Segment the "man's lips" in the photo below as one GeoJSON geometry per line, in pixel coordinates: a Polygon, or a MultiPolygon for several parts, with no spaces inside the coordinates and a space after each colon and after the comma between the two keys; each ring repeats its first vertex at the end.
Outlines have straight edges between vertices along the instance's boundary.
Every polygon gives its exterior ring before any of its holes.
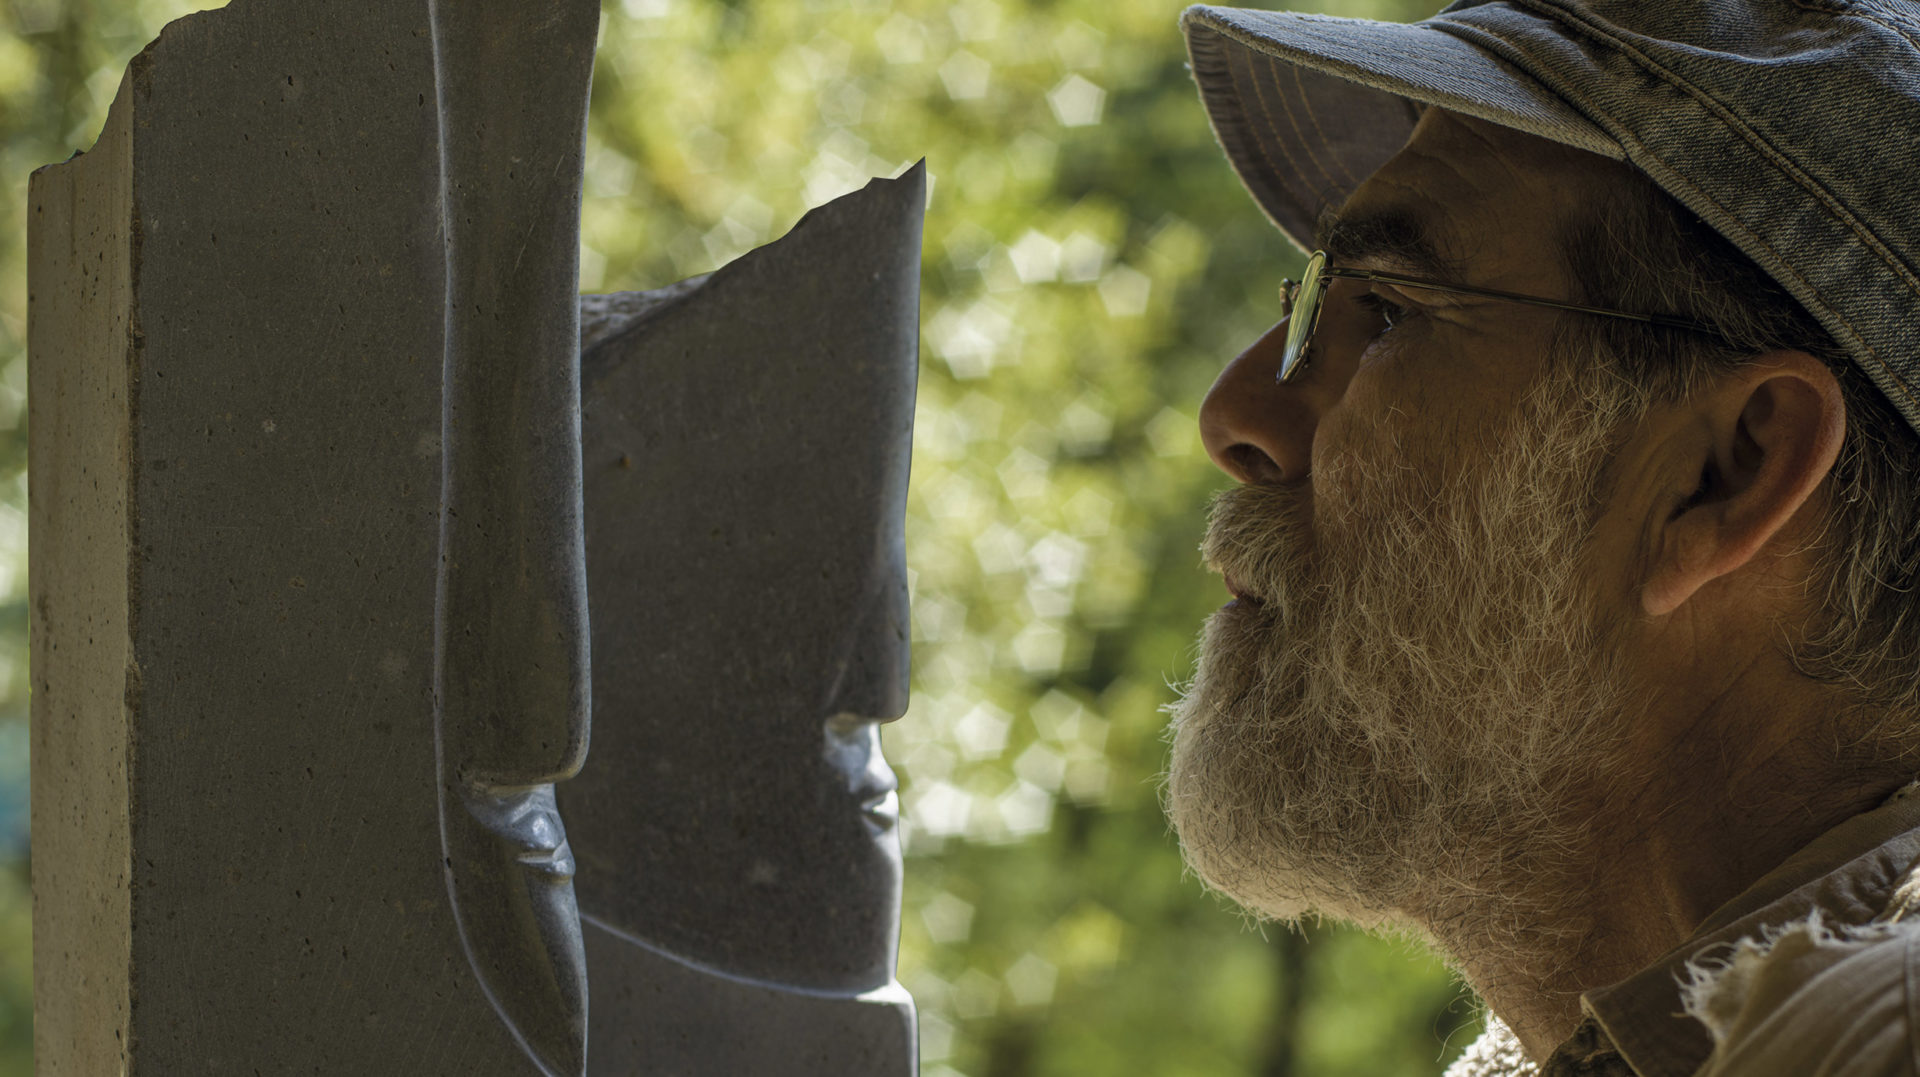
{"type": "Polygon", "coordinates": [[[1242,601],[1255,606],[1263,605],[1264,600],[1251,592],[1230,574],[1223,574],[1223,578],[1227,588],[1237,601],[1242,601]]]}

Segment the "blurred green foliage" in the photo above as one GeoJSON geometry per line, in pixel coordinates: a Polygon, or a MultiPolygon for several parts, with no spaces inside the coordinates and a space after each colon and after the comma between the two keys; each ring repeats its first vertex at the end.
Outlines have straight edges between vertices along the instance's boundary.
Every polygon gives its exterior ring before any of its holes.
{"type": "MultiPolygon", "coordinates": [[[[1155,799],[1169,684],[1187,675],[1197,626],[1223,595],[1195,554],[1207,492],[1223,483],[1198,447],[1195,412],[1216,370],[1276,316],[1276,285],[1300,260],[1261,217],[1218,153],[1185,69],[1175,2],[1143,0],[607,0],[594,88],[583,217],[583,291],[644,290],[711,269],[784,232],[806,209],[926,157],[932,180],[924,256],[923,358],[908,536],[914,578],[915,690],[909,715],[885,734],[902,781],[908,866],[900,977],[919,1000],[926,1077],[1361,1077],[1436,1074],[1480,1024],[1478,1006],[1427,954],[1338,928],[1258,930],[1186,876],[1155,799]]],[[[30,1072],[30,948],[23,818],[26,746],[24,232],[27,174],[93,142],[127,60],[193,0],[2,0],[0,55],[0,493],[0,830],[13,826],[12,862],[0,872],[0,1076],[30,1072]]],[[[1428,14],[1433,0],[1323,0],[1290,7],[1404,20],[1428,14]]]]}

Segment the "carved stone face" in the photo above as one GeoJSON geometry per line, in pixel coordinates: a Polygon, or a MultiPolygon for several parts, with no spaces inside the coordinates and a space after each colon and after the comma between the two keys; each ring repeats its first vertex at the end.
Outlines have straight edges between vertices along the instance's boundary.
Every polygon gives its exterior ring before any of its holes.
{"type": "Polygon", "coordinates": [[[731,975],[817,990],[857,992],[888,983],[894,968],[900,877],[893,776],[880,753],[878,723],[900,716],[907,700],[907,604],[902,529],[914,385],[920,185],[918,172],[815,211],[787,237],[662,300],[610,296],[644,312],[607,332],[583,356],[583,453],[593,675],[593,741],[583,773],[559,791],[576,858],[581,914],[640,943],[731,975]]]}
{"type": "Polygon", "coordinates": [[[579,499],[577,342],[578,220],[585,116],[599,6],[581,0],[530,8],[505,0],[431,7],[436,85],[417,100],[437,107],[441,139],[440,209],[445,239],[441,537],[435,610],[436,726],[444,871],[463,948],[486,996],[544,1073],[585,1073],[588,983],[568,846],[551,787],[579,769],[588,737],[589,639],[579,499]]]}

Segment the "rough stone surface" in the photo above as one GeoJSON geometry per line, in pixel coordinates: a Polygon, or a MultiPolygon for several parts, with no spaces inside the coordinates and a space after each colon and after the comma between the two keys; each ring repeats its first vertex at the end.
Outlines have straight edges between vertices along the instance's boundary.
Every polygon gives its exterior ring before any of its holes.
{"type": "MultiPolygon", "coordinates": [[[[538,33],[572,38],[577,51],[556,59],[551,41],[486,37],[520,22],[503,0],[461,10],[494,23],[439,26],[447,62],[492,64],[458,79],[437,78],[435,12],[428,0],[241,0],[176,22],[131,64],[99,145],[80,159],[39,172],[32,183],[30,364],[37,1067],[42,1074],[536,1074],[535,1054],[577,1074],[585,1018],[563,998],[581,954],[554,954],[542,898],[499,893],[530,870],[504,861],[505,840],[553,847],[537,808],[495,796],[506,783],[561,778],[579,756],[564,740],[585,720],[584,641],[570,638],[566,542],[533,536],[521,581],[499,581],[504,620],[538,606],[552,661],[545,683],[469,677],[475,653],[451,649],[450,700],[494,686],[494,709],[456,709],[446,729],[455,799],[444,846],[435,685],[442,509],[446,372],[455,373],[454,404],[556,446],[505,478],[549,492],[517,510],[551,514],[566,485],[574,422],[572,269],[580,123],[597,4],[543,4],[538,33]],[[488,173],[516,136],[496,127],[486,151],[442,162],[441,116],[484,116],[517,76],[490,55],[515,44],[535,50],[533,84],[549,88],[577,75],[579,100],[554,102],[553,129],[574,148],[540,163],[559,176],[556,188],[501,187],[488,173]],[[461,359],[500,354],[462,344],[497,329],[533,368],[536,384],[460,390],[461,359]],[[558,282],[566,288],[523,311],[487,300],[558,282]],[[526,197],[499,222],[520,230],[489,238],[484,210],[526,197]],[[465,938],[450,895],[448,867],[467,907],[465,938]],[[444,210],[472,213],[464,227],[443,228],[444,210]],[[446,273],[449,237],[461,250],[456,274],[446,273]]],[[[512,550],[460,554],[493,572],[512,550]]]]}
{"type": "Polygon", "coordinates": [[[131,198],[127,86],[123,85],[98,143],[87,157],[33,178],[29,227],[30,301],[29,483],[32,814],[35,956],[35,1058],[42,1077],[125,1073],[131,985],[127,960],[130,948],[129,696],[139,685],[130,637],[128,395],[132,339],[131,198]]]}
{"type": "Polygon", "coordinates": [[[579,868],[577,890],[587,928],[592,1072],[902,1075],[914,1070],[911,1002],[893,985],[900,875],[892,776],[880,753],[878,725],[905,710],[908,636],[903,524],[916,368],[918,269],[925,175],[919,167],[812,211],[786,237],[672,293],[589,299],[582,373],[585,504],[593,653],[593,750],[580,775],[557,789],[579,868]],[[721,1040],[741,1068],[679,1069],[689,1042],[721,1040]]]}

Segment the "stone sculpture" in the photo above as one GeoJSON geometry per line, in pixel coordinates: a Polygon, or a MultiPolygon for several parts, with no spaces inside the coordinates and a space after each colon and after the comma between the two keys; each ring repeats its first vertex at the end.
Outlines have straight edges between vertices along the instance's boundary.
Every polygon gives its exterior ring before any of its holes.
{"type": "Polygon", "coordinates": [[[30,369],[35,772],[38,1063],[44,1074],[257,1072],[579,1074],[585,1065],[584,963],[550,783],[576,769],[586,739],[588,646],[578,488],[576,258],[584,109],[599,7],[593,3],[250,0],[175,22],[130,65],[98,146],[34,177],[30,369]]]}
{"type": "Polygon", "coordinates": [[[582,373],[587,557],[593,609],[594,750],[580,776],[558,790],[577,856],[592,989],[592,1072],[609,1074],[707,1072],[861,1077],[910,1073],[914,1064],[912,1004],[893,982],[900,881],[895,780],[880,751],[878,724],[901,716],[907,700],[908,630],[903,524],[917,357],[917,296],[924,171],[921,166],[809,213],[787,236],[711,274],[662,292],[588,298],[582,373]]]}
{"type": "Polygon", "coordinates": [[[904,705],[906,648],[900,529],[913,384],[921,173],[875,185],[810,216],[781,244],[652,298],[576,299],[580,155],[598,5],[589,0],[241,0],[174,23],[130,65],[95,148],[35,175],[30,192],[29,378],[37,1069],[44,1075],[302,1072],[520,1077],[606,1073],[907,1075],[914,1071],[912,1004],[892,981],[899,870],[875,728],[904,705]]]}
{"type": "Polygon", "coordinates": [[[442,501],[435,637],[436,728],[442,825],[452,909],[480,984],[529,1054],[554,1073],[579,1074],[586,1064],[587,976],[572,885],[573,863],[552,785],[577,773],[587,751],[590,689],[587,593],[580,493],[578,235],[587,96],[599,11],[596,0],[437,0],[432,10],[440,127],[442,218],[446,244],[442,501]]]}

